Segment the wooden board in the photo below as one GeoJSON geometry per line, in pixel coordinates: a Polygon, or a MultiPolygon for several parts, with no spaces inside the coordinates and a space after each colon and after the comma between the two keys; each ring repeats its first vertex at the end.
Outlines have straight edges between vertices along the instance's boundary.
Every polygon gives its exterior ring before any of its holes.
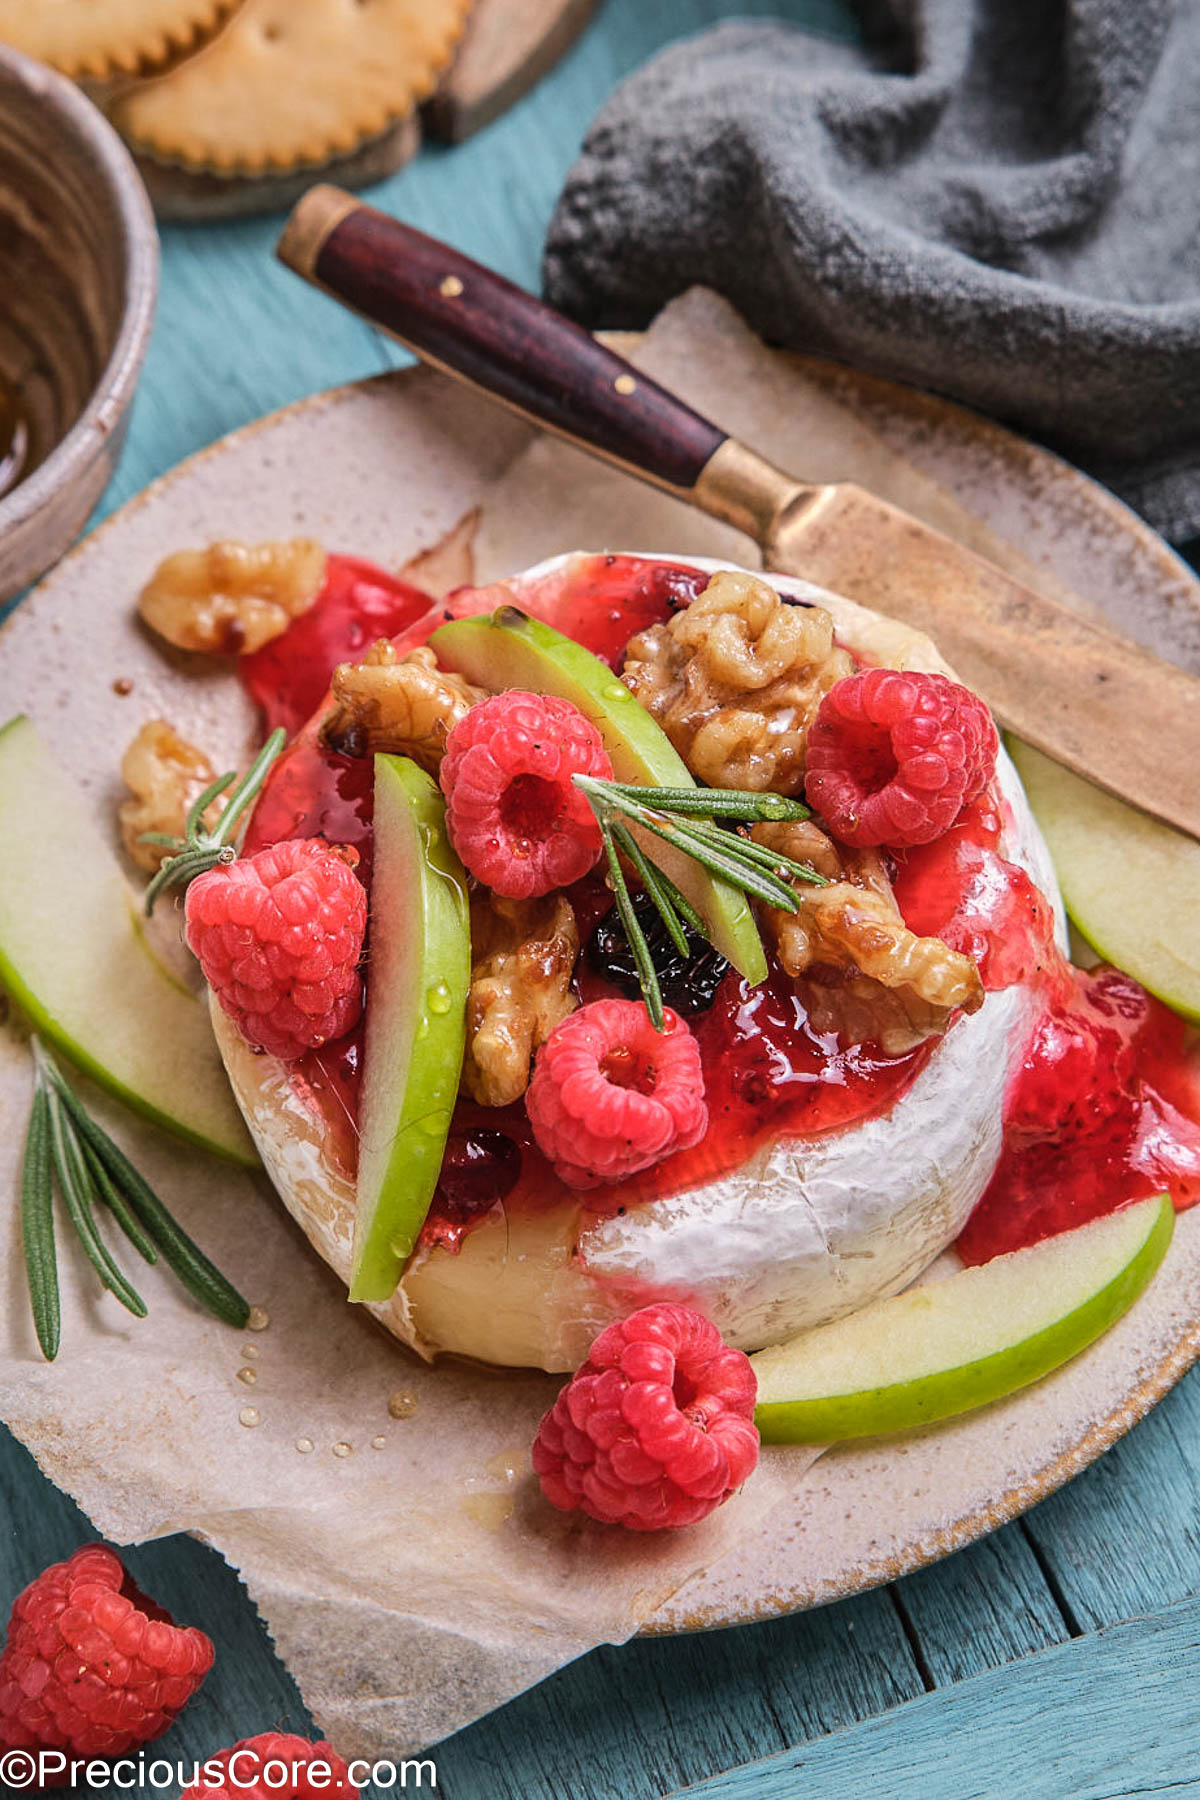
{"type": "Polygon", "coordinates": [[[354,190],[385,179],[413,158],[422,144],[419,118],[412,113],[348,155],[336,158],[320,166],[306,165],[298,169],[253,176],[224,176],[165,164],[141,153],[135,158],[160,221],[204,221],[285,211],[316,181],[329,181],[354,190]]]}
{"type": "Polygon", "coordinates": [[[569,48],[594,14],[598,0],[479,0],[453,65],[423,112],[429,135],[445,142],[458,143],[496,118],[538,82],[569,48]]]}

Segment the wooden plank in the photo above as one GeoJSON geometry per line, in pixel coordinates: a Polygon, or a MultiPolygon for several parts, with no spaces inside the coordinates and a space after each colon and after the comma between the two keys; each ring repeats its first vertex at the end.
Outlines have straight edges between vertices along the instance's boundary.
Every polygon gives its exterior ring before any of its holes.
{"type": "MultiPolygon", "coordinates": [[[[275,1655],[266,1632],[234,1571],[215,1553],[193,1539],[174,1536],[119,1552],[138,1585],[180,1621],[200,1627],[214,1640],[215,1664],[198,1695],[156,1747],[170,1760],[204,1758],[220,1748],[269,1728],[313,1735],[312,1721],[290,1676],[275,1655]]],[[[0,1534],[0,1622],[5,1622],[17,1593],[46,1567],[98,1538],[86,1515],[42,1476],[30,1454],[0,1425],[0,1514],[8,1528],[0,1534]]]]}
{"type": "Polygon", "coordinates": [[[1195,1680],[1195,1659],[1200,1650],[1200,1602],[1190,1600],[1153,1618],[1134,1620],[932,1693],[811,1745],[688,1787],[686,1800],[795,1800],[801,1795],[837,1800],[884,1796],[889,1800],[1050,1800],[1113,1800],[1165,1789],[1178,1796],[1200,1796],[1200,1689],[1195,1680]]]}
{"type": "Polygon", "coordinates": [[[459,143],[507,110],[543,77],[575,41],[594,14],[598,0],[477,0],[454,63],[422,111],[429,135],[449,143],[459,143]]]}
{"type": "Polygon", "coordinates": [[[1030,1539],[1068,1611],[1082,1631],[1155,1610],[1200,1590],[1200,1367],[1193,1369],[1146,1419],[1073,1482],[1035,1508],[1024,1521],[1030,1539]]]}
{"type": "Polygon", "coordinates": [[[602,1800],[657,1795],[777,1747],[821,1735],[921,1692],[923,1685],[894,1609],[881,1590],[834,1608],[758,1625],[676,1639],[653,1639],[593,1652],[490,1716],[433,1749],[445,1800],[602,1800]]]}
{"type": "Polygon", "coordinates": [[[1058,1643],[1071,1635],[1069,1626],[1020,1524],[1013,1524],[947,1559],[905,1578],[891,1590],[928,1687],[944,1686],[1058,1643]]]}

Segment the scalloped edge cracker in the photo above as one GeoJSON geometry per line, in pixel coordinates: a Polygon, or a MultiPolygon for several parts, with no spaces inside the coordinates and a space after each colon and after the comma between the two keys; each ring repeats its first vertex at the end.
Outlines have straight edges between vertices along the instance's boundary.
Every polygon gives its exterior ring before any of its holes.
{"type": "Polygon", "coordinates": [[[0,0],[0,42],[48,63],[66,75],[100,80],[146,73],[196,48],[229,16],[240,0],[0,0]]]}
{"type": "Polygon", "coordinates": [[[226,174],[248,174],[320,163],[377,136],[427,98],[450,63],[470,12],[471,0],[246,0],[226,28],[201,52],[160,77],[126,90],[113,101],[109,115],[137,150],[169,163],[226,174]]]}

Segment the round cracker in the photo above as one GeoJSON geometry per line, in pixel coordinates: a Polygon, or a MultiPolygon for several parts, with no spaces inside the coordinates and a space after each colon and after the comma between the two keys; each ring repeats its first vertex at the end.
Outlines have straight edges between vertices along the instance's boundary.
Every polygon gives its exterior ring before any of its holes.
{"type": "Polygon", "coordinates": [[[202,52],[158,78],[125,91],[113,103],[110,117],[141,152],[191,168],[226,173],[249,173],[321,162],[376,135],[428,97],[453,58],[472,0],[246,0],[229,24],[202,52]]]}
{"type": "Polygon", "coordinates": [[[0,41],[48,63],[68,76],[104,79],[147,72],[197,47],[231,12],[239,0],[0,0],[0,41]]]}

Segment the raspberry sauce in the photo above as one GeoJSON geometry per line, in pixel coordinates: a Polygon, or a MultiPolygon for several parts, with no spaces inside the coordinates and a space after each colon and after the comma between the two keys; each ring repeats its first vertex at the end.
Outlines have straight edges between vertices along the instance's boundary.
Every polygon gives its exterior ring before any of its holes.
{"type": "Polygon", "coordinates": [[[992,1181],[957,1242],[965,1262],[977,1264],[1082,1224],[1158,1192],[1168,1191],[1179,1210],[1200,1201],[1200,1079],[1187,1058],[1184,1023],[1130,978],[1107,966],[1084,972],[1063,966],[1067,977],[1039,1023],[1006,1096],[1003,1151],[992,1181]]]}
{"type": "Polygon", "coordinates": [[[916,935],[940,937],[951,949],[970,955],[978,964],[985,989],[993,991],[1055,974],[1062,963],[1054,943],[1054,911],[1024,869],[1001,856],[998,849],[1004,824],[1003,805],[991,789],[965,809],[951,829],[930,844],[894,853],[893,891],[906,924],[916,935]]]}
{"type": "Polygon", "coordinates": [[[364,561],[331,554],[327,559],[323,587],[311,607],[297,617],[282,634],[256,652],[239,659],[239,676],[264,718],[264,735],[280,725],[290,736],[300,731],[324,699],[333,670],[340,662],[359,659],[374,640],[396,637],[436,606],[430,595],[364,561]]]}

